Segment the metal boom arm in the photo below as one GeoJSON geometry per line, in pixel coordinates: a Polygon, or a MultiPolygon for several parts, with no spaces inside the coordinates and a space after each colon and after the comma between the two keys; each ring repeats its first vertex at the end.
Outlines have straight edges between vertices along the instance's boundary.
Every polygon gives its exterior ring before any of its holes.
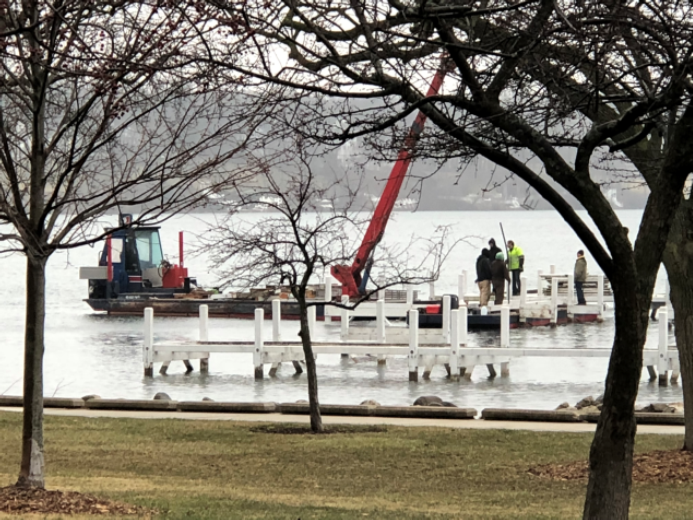
{"type": "MultiPolygon", "coordinates": [[[[420,110],[410,129],[391,172],[382,195],[377,205],[372,219],[368,227],[360,247],[352,265],[336,265],[331,267],[331,273],[342,285],[342,294],[351,297],[360,295],[359,287],[362,280],[361,275],[371,254],[381,239],[412,159],[412,152],[423,129],[427,116],[420,110]]],[[[448,71],[448,58],[443,58],[441,65],[437,71],[427,92],[426,98],[437,94],[448,71]]]]}

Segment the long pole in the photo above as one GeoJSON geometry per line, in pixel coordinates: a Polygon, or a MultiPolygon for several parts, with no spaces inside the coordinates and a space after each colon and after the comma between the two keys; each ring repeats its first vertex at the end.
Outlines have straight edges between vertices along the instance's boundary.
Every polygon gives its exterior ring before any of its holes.
{"type": "MultiPolygon", "coordinates": [[[[502,223],[499,223],[500,229],[502,234],[504,246],[504,248],[506,252],[506,260],[509,267],[509,256],[507,246],[507,242],[506,240],[502,223]]],[[[510,293],[512,289],[512,282],[508,282],[508,304],[510,304],[510,293]]]]}

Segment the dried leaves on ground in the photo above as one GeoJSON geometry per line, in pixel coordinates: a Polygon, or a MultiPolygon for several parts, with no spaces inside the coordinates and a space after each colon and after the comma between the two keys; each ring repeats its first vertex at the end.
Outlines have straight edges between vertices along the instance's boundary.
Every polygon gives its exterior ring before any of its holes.
{"type": "MultiPolygon", "coordinates": [[[[676,483],[693,482],[693,452],[677,450],[675,451],[654,451],[634,455],[633,472],[633,481],[643,483],[676,483]]],[[[573,480],[588,479],[588,466],[586,461],[578,461],[573,463],[563,464],[549,464],[534,466],[529,469],[530,474],[555,480],[573,480]]]]}
{"type": "Polygon", "coordinates": [[[0,489],[0,512],[20,515],[33,513],[38,514],[85,514],[102,515],[107,514],[130,515],[143,515],[147,516],[155,512],[138,506],[114,502],[75,492],[9,486],[0,489]]]}
{"type": "MultiPolygon", "coordinates": [[[[314,435],[309,425],[284,424],[280,423],[272,423],[251,427],[250,431],[257,433],[282,434],[291,434],[314,435]]],[[[324,425],[324,431],[319,434],[352,434],[375,433],[387,433],[387,427],[379,425],[359,425],[337,424],[324,425]]]]}

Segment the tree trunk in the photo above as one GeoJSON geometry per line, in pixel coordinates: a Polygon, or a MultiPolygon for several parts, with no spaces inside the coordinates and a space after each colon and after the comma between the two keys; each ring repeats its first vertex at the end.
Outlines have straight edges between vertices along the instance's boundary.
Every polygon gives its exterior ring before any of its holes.
{"type": "Polygon", "coordinates": [[[642,350],[644,346],[648,312],[642,314],[633,281],[630,287],[622,282],[627,276],[619,276],[620,280],[611,284],[614,288],[616,330],[606,383],[602,410],[590,451],[589,462],[589,479],[583,515],[584,519],[620,520],[628,518],[632,480],[633,449],[636,426],[634,415],[634,406],[642,369],[642,350]]]}
{"type": "Polygon", "coordinates": [[[43,488],[45,486],[43,444],[43,368],[45,308],[45,258],[37,259],[27,255],[26,311],[24,371],[22,454],[18,486],[43,488]]]}
{"type": "Polygon", "coordinates": [[[679,357],[682,380],[685,424],[685,432],[683,450],[693,450],[693,200],[684,200],[677,212],[668,239],[663,258],[669,279],[671,300],[675,316],[675,334],[679,357]]]}
{"type": "Polygon", "coordinates": [[[319,433],[323,432],[323,425],[319,407],[318,390],[317,373],[315,359],[312,347],[312,341],[308,321],[308,314],[305,296],[299,297],[300,315],[300,335],[302,342],[306,365],[308,382],[308,392],[310,416],[311,430],[315,433],[319,433]]]}

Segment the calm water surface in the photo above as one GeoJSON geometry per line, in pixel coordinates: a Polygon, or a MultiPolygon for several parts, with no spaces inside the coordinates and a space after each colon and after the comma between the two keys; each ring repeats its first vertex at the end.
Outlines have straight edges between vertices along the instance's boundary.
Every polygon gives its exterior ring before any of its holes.
{"type": "MultiPolygon", "coordinates": [[[[45,364],[45,396],[80,396],[93,393],[110,398],[151,398],[156,392],[165,391],[176,400],[193,400],[208,396],[216,400],[288,402],[306,398],[306,378],[294,376],[289,364],[274,378],[255,383],[251,355],[212,354],[209,374],[184,374],[182,362],[173,362],[168,375],[143,378],[141,355],[143,319],[136,317],[112,317],[93,313],[86,303],[87,281],[77,279],[79,266],[96,264],[98,249],[87,247],[54,256],[49,264],[45,364]]],[[[607,360],[571,358],[527,358],[511,361],[511,377],[488,380],[486,368],[477,366],[470,381],[448,382],[442,367],[435,368],[430,381],[409,384],[406,358],[389,359],[386,367],[377,367],[373,360],[342,360],[339,356],[320,355],[318,363],[321,403],[357,404],[367,398],[389,405],[408,405],[420,395],[438,395],[461,406],[553,408],[565,400],[573,404],[584,396],[601,394],[607,366],[607,360]]],[[[536,285],[536,269],[548,272],[550,263],[556,265],[558,273],[572,270],[576,251],[583,245],[554,211],[510,212],[445,212],[395,213],[387,231],[385,241],[407,240],[410,235],[426,236],[436,224],[451,224],[457,238],[467,237],[469,243],[461,244],[443,271],[435,292],[457,292],[457,275],[466,268],[471,274],[480,249],[492,235],[500,245],[499,220],[504,224],[506,235],[524,249],[530,289],[536,285]]],[[[21,393],[24,304],[24,258],[20,256],[0,257],[0,266],[5,273],[0,308],[0,393],[16,395],[21,393]]],[[[556,348],[610,347],[614,335],[613,320],[608,316],[604,323],[511,331],[511,344],[519,347],[556,348]]],[[[177,231],[184,230],[189,243],[204,232],[212,215],[182,216],[167,222],[161,233],[166,255],[177,262],[177,231]]],[[[155,341],[179,341],[198,338],[196,318],[162,318],[155,318],[155,341]]],[[[252,339],[253,322],[227,319],[210,319],[210,339],[252,339]]],[[[647,381],[644,372],[638,403],[681,401],[680,386],[661,388],[647,381]]],[[[203,257],[185,259],[190,271],[203,284],[215,283],[214,270],[203,257]]],[[[492,345],[497,340],[493,333],[470,333],[470,346],[492,345]]],[[[619,213],[630,229],[637,229],[641,212],[629,211],[619,213]]],[[[318,324],[318,336],[339,336],[339,324],[318,324]]],[[[297,323],[285,322],[282,334],[287,339],[297,332],[297,323]]],[[[657,327],[650,327],[648,348],[657,348],[657,327]]],[[[262,218],[262,214],[248,214],[243,218],[252,221],[262,218]]],[[[590,274],[599,272],[595,264],[588,258],[590,274]]],[[[663,289],[662,272],[657,287],[663,289]]],[[[272,325],[266,322],[268,336],[272,325]]]]}

